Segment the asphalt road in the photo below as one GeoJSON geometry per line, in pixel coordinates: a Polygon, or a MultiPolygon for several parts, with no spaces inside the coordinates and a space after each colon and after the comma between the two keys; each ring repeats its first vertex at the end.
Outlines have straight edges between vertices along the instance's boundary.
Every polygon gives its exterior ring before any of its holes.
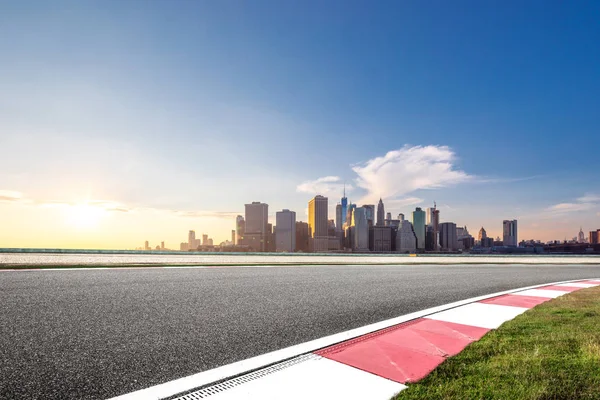
{"type": "Polygon", "coordinates": [[[341,266],[257,268],[249,267],[223,267],[204,269],[165,269],[161,268],[51,271],[0,271],[0,399],[100,399],[115,396],[320,337],[438,305],[484,294],[553,281],[600,277],[600,266],[578,266],[468,265],[421,266],[341,266]]]}

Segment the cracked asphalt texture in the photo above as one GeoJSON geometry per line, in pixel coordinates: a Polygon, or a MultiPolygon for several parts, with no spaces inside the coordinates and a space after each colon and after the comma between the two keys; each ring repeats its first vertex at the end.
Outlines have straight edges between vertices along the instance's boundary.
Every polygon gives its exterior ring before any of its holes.
{"type": "Polygon", "coordinates": [[[172,269],[158,268],[46,271],[0,271],[0,399],[104,399],[317,338],[423,309],[480,295],[526,286],[562,280],[600,278],[600,266],[558,265],[417,265],[380,266],[239,267],[185,268],[172,269]]]}

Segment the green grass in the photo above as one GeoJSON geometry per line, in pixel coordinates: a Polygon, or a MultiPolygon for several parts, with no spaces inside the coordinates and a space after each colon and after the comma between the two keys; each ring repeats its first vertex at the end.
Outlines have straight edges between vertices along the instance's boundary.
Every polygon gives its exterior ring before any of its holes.
{"type": "Polygon", "coordinates": [[[425,399],[528,399],[543,400],[600,399],[600,287],[577,291],[537,306],[484,336],[481,340],[470,345],[458,355],[447,360],[422,381],[412,384],[398,395],[394,400],[425,399]]]}

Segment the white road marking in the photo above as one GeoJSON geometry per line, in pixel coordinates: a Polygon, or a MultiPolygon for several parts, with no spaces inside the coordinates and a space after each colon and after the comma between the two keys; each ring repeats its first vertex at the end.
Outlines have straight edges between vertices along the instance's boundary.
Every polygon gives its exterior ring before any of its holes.
{"type": "Polygon", "coordinates": [[[496,329],[503,323],[514,318],[519,315],[528,310],[528,308],[480,303],[473,303],[430,315],[425,318],[430,319],[490,329],[496,329]]]}
{"type": "MultiPolygon", "coordinates": [[[[554,290],[534,289],[529,290],[519,291],[512,294],[516,295],[529,296],[537,297],[552,298],[556,298],[569,293],[570,292],[564,291],[554,290]]],[[[543,286],[549,286],[548,284],[543,286]]]]}
{"type": "Polygon", "coordinates": [[[283,398],[290,400],[325,399],[334,399],[355,400],[374,399],[387,400],[407,387],[404,385],[329,359],[321,357],[315,356],[305,361],[281,370],[210,395],[210,400],[279,400],[283,398]]]}
{"type": "Polygon", "coordinates": [[[574,283],[558,284],[554,286],[563,287],[571,287],[588,288],[598,286],[600,286],[600,282],[598,283],[584,283],[572,282],[574,283]]]}

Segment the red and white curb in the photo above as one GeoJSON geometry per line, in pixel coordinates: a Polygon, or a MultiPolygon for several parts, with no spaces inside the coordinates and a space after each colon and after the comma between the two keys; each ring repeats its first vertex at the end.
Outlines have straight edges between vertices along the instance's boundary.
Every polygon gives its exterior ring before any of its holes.
{"type": "Polygon", "coordinates": [[[406,383],[415,382],[425,377],[448,357],[458,354],[469,344],[478,340],[492,329],[498,328],[501,324],[546,301],[583,288],[600,286],[600,278],[545,284],[482,296],[425,310],[287,348],[114,398],[119,400],[175,398],[179,400],[191,400],[209,398],[213,400],[244,399],[260,400],[291,399],[376,399],[387,400],[407,387],[406,383]]]}

